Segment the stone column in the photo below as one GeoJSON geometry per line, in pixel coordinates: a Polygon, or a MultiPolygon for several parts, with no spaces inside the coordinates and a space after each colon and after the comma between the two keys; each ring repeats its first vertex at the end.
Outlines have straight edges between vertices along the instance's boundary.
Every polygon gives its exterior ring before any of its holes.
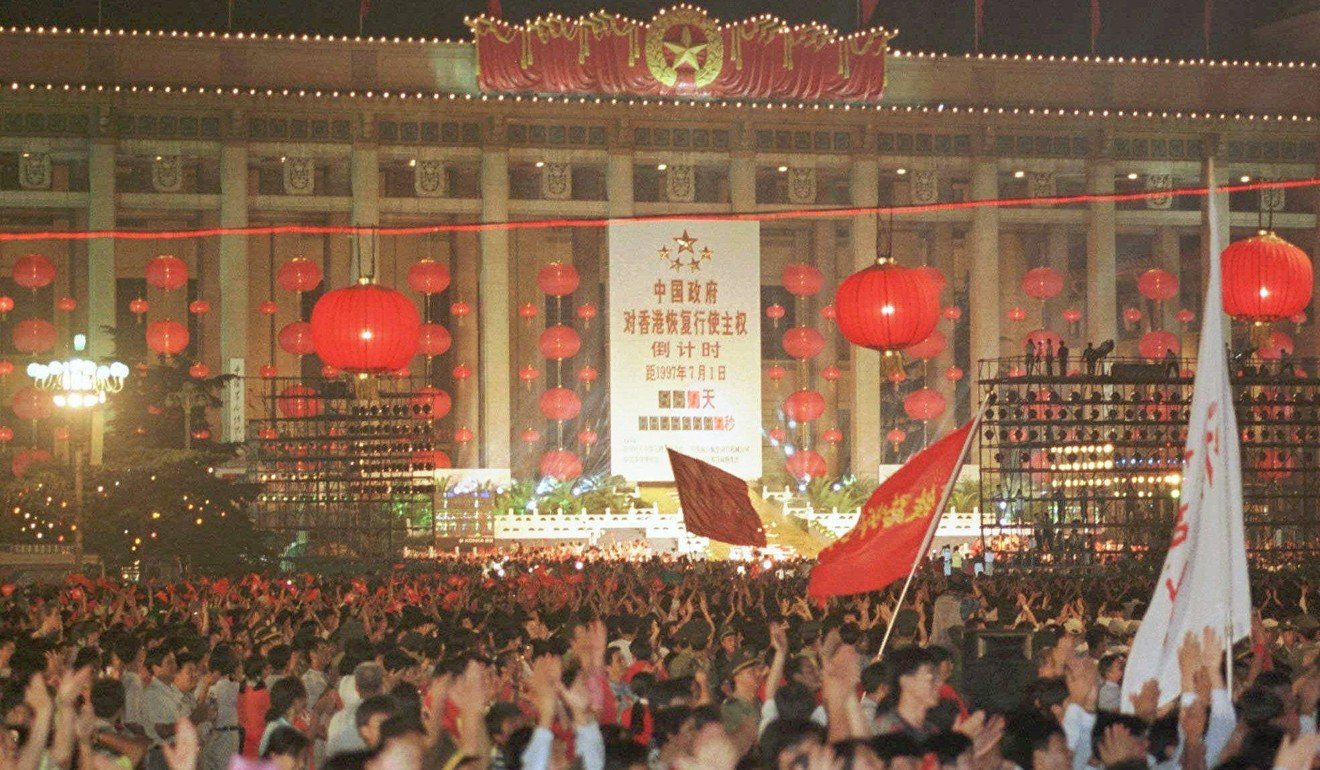
{"type": "Polygon", "coordinates": [[[635,212],[634,189],[634,172],[633,155],[631,150],[612,150],[607,157],[606,181],[607,209],[610,217],[626,217],[633,216],[635,212]]]}
{"type": "MultiPolygon", "coordinates": [[[[1086,340],[1098,345],[1109,339],[1118,339],[1118,324],[1116,304],[1116,219],[1114,202],[1091,202],[1087,243],[1086,340]]],[[[1092,159],[1088,169],[1088,192],[1095,194],[1112,194],[1114,190],[1114,161],[1106,156],[1092,159]]]]}
{"type": "MultiPolygon", "coordinates": [[[[89,241],[87,247],[87,290],[86,310],[89,358],[96,359],[114,354],[114,340],[103,329],[116,327],[116,301],[115,240],[102,238],[89,241]]],[[[87,225],[90,230],[109,230],[116,228],[115,193],[116,184],[115,173],[116,147],[113,141],[96,141],[91,144],[89,154],[89,202],[87,225]]],[[[90,433],[89,461],[92,466],[101,464],[103,454],[105,410],[94,410],[92,418],[92,429],[90,433]]]]}
{"type": "MultiPolygon", "coordinates": [[[[851,423],[848,439],[851,443],[852,470],[857,476],[872,477],[878,473],[882,455],[882,432],[880,408],[881,379],[879,352],[851,346],[853,391],[851,423]]],[[[850,192],[853,206],[877,206],[879,202],[879,175],[877,162],[872,159],[854,158],[851,169],[850,192]]],[[[863,215],[851,219],[854,270],[867,268],[875,263],[878,233],[875,218],[863,215]]]]}
{"type": "MultiPolygon", "coordinates": [[[[249,316],[249,286],[248,237],[238,235],[227,235],[220,238],[219,247],[218,292],[221,299],[212,311],[219,314],[219,345],[220,371],[231,374],[247,375],[249,316]]],[[[220,161],[220,205],[219,220],[221,227],[246,227],[248,223],[248,153],[245,144],[226,143],[221,146],[220,161]]],[[[227,388],[222,401],[221,433],[223,442],[243,441],[246,416],[246,401],[243,387],[227,388]]],[[[256,365],[251,373],[256,376],[256,365]]]]}
{"type": "MultiPolygon", "coordinates": [[[[373,227],[379,225],[379,171],[378,152],[375,144],[355,144],[352,149],[350,171],[352,196],[351,213],[351,223],[355,226],[373,227]]],[[[373,270],[379,275],[379,242],[369,236],[358,237],[357,257],[350,266],[350,279],[354,281],[373,270]]]]}
{"type": "MultiPolygon", "coordinates": [[[[1000,357],[1001,306],[999,284],[999,210],[992,206],[974,208],[972,226],[968,241],[970,267],[968,292],[969,300],[970,347],[968,376],[973,384],[971,401],[974,410],[979,409],[981,393],[975,384],[981,375],[980,361],[1000,357]]],[[[992,158],[976,158],[973,163],[970,188],[971,200],[990,200],[998,197],[997,165],[992,158]]]]}
{"type": "Polygon", "coordinates": [[[754,154],[739,154],[731,155],[729,177],[732,212],[742,213],[754,211],[756,205],[756,167],[754,154]]]}
{"type": "MultiPolygon", "coordinates": [[[[477,434],[476,440],[457,446],[456,465],[461,468],[476,468],[481,466],[480,459],[484,439],[478,430],[483,428],[481,417],[481,380],[476,375],[480,370],[479,335],[478,315],[471,315],[461,318],[451,316],[452,350],[448,358],[452,367],[464,363],[475,375],[464,381],[453,380],[454,403],[453,428],[465,427],[477,434]]],[[[475,308],[480,308],[478,279],[480,258],[479,236],[474,233],[449,233],[453,285],[448,293],[451,302],[464,302],[475,308]]]]}
{"type": "MultiPolygon", "coordinates": [[[[510,326],[511,300],[509,233],[504,230],[487,230],[480,234],[479,299],[477,305],[480,334],[480,365],[476,386],[482,395],[482,422],[479,435],[482,445],[481,465],[491,468],[511,468],[511,391],[510,326]]],[[[506,221],[508,217],[509,182],[507,149],[491,147],[483,151],[481,172],[482,220],[488,222],[506,221]]]]}

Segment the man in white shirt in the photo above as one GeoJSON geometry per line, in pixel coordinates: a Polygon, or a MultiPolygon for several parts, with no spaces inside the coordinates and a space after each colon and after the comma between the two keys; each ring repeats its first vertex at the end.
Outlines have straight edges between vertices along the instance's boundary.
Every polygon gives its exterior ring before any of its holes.
{"type": "MultiPolygon", "coordinates": [[[[230,757],[239,753],[241,746],[241,735],[237,709],[240,675],[238,658],[231,648],[222,644],[212,651],[209,663],[210,672],[219,677],[205,694],[214,713],[213,726],[202,745],[201,770],[227,770],[230,757]]],[[[202,697],[203,684],[198,686],[198,696],[202,697]]]]}
{"type": "Polygon", "coordinates": [[[382,666],[373,662],[363,662],[355,668],[352,678],[341,682],[340,693],[345,702],[344,708],[334,714],[328,726],[326,752],[328,758],[341,753],[364,750],[366,746],[358,732],[356,721],[357,709],[363,700],[382,693],[384,681],[384,671],[382,666]]]}

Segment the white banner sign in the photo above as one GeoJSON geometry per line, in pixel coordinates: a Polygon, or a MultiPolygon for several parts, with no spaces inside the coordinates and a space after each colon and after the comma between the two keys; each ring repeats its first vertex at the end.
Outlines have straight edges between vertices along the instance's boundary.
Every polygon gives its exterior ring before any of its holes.
{"type": "Polygon", "coordinates": [[[745,479],[761,477],[760,263],[758,222],[688,222],[628,222],[609,226],[609,280],[610,409],[612,472],[635,482],[673,481],[666,447],[697,457],[745,479]]]}

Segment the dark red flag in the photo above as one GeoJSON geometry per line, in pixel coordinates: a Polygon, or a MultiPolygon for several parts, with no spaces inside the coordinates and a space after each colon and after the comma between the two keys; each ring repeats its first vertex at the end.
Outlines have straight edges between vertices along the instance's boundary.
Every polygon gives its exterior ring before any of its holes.
{"type": "Polygon", "coordinates": [[[370,9],[370,0],[360,0],[359,11],[359,36],[362,34],[365,20],[369,13],[370,9]]]}
{"type": "Polygon", "coordinates": [[[852,530],[820,553],[810,578],[809,595],[820,598],[880,590],[909,573],[940,508],[945,490],[960,468],[976,421],[971,421],[917,454],[876,490],[864,506],[857,522],[852,530]]]}
{"type": "Polygon", "coordinates": [[[1096,51],[1096,45],[1101,27],[1101,17],[1100,0],[1091,0],[1090,42],[1091,54],[1094,55],[1096,51]]]}
{"type": "Polygon", "coordinates": [[[981,41],[984,34],[984,0],[974,0],[974,50],[979,53],[981,49],[981,41]]]}
{"type": "Polygon", "coordinates": [[[502,5],[501,0],[488,0],[487,16],[494,18],[502,18],[502,5]]]}
{"type": "Polygon", "coordinates": [[[746,482],[731,474],[701,460],[667,449],[684,517],[685,527],[689,532],[728,544],[764,547],[767,543],[760,519],[751,503],[746,482]]]}
{"type": "Polygon", "coordinates": [[[859,0],[858,24],[858,28],[861,29],[868,27],[880,0],[859,0]]]}

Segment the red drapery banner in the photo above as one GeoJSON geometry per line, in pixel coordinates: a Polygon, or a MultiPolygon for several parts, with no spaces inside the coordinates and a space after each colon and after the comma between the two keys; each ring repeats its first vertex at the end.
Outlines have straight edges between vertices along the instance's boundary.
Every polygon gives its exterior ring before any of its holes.
{"type": "Polygon", "coordinates": [[[811,597],[822,598],[880,590],[906,575],[912,567],[939,506],[946,486],[960,467],[970,434],[976,424],[975,420],[964,425],[916,455],[878,488],[863,507],[857,523],[851,531],[821,552],[811,574],[808,590],[811,597]]]}
{"type": "Polygon", "coordinates": [[[485,15],[467,21],[476,43],[479,87],[485,92],[679,96],[727,98],[774,98],[878,103],[883,93],[886,46],[892,34],[884,29],[871,29],[844,36],[818,24],[792,26],[768,15],[722,25],[700,9],[682,6],[661,11],[648,23],[600,11],[574,20],[553,14],[518,26],[485,15]]]}

